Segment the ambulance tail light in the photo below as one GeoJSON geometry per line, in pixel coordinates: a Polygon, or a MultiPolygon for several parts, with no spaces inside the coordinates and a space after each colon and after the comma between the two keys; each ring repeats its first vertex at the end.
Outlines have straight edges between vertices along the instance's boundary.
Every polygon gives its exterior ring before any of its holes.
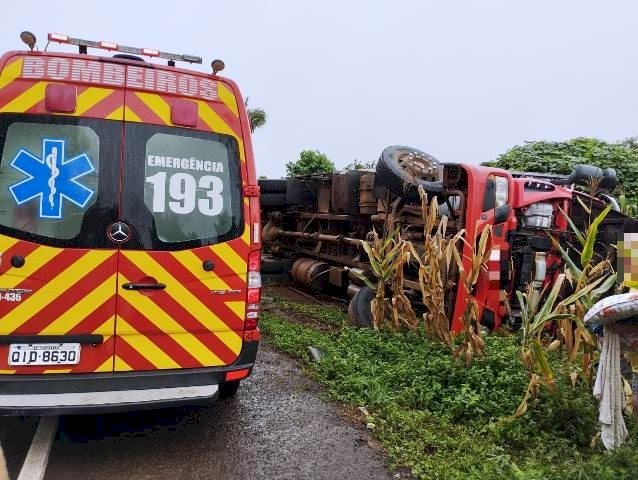
{"type": "Polygon", "coordinates": [[[246,308],[244,328],[244,340],[258,340],[253,332],[257,330],[259,317],[261,294],[261,289],[262,285],[260,271],[260,251],[254,251],[249,254],[248,263],[247,285],[246,308]]]}

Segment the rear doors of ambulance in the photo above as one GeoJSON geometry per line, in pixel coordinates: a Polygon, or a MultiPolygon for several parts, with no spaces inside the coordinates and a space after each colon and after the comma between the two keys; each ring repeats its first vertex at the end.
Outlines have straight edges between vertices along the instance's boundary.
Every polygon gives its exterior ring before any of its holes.
{"type": "MultiPolygon", "coordinates": [[[[92,85],[26,80],[18,74],[6,75],[6,69],[0,77],[0,140],[2,147],[0,186],[3,207],[0,213],[0,370],[4,373],[69,373],[120,371],[146,371],[227,365],[237,359],[242,346],[249,233],[245,227],[246,209],[242,201],[243,147],[234,95],[214,101],[92,85]],[[76,105],[72,115],[50,111],[49,85],[73,87],[76,105]]],[[[147,68],[118,63],[123,75],[131,68],[147,68]]]]}

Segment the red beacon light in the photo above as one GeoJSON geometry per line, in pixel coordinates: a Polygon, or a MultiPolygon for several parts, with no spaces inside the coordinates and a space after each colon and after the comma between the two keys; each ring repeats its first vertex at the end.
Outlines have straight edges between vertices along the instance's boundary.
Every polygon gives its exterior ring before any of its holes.
{"type": "Polygon", "coordinates": [[[48,35],[48,39],[49,41],[53,41],[61,43],[67,43],[69,40],[69,36],[55,33],[49,33],[48,35]]]}
{"type": "Polygon", "coordinates": [[[159,50],[155,49],[145,48],[141,48],[142,54],[152,57],[158,57],[160,53],[159,50]]]}
{"type": "Polygon", "coordinates": [[[110,50],[118,50],[118,44],[113,42],[105,41],[101,41],[100,40],[99,45],[101,49],[110,50]]]}

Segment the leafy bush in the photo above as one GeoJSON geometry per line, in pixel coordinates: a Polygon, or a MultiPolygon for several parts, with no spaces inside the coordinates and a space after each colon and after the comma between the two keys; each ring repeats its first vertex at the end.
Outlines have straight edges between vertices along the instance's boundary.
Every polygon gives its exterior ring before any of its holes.
{"type": "Polygon", "coordinates": [[[286,163],[286,172],[287,176],[302,175],[307,174],[329,172],[335,172],[335,165],[330,161],[326,155],[316,150],[305,150],[300,153],[300,157],[296,161],[286,163]]]}
{"type": "Polygon", "coordinates": [[[593,164],[601,168],[614,168],[626,195],[631,199],[638,199],[638,149],[635,143],[630,141],[611,143],[592,138],[575,138],[565,142],[551,142],[543,141],[527,142],[523,145],[516,146],[499,156],[496,160],[483,163],[487,165],[512,170],[546,172],[561,174],[569,174],[575,165],[585,163],[593,164]]]}

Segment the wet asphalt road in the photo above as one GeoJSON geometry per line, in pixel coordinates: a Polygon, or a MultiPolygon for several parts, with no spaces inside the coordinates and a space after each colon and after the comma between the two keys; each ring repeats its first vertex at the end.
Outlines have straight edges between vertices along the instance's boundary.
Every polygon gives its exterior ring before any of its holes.
{"type": "MultiPolygon", "coordinates": [[[[382,454],[368,446],[369,434],[365,429],[355,426],[342,415],[334,404],[321,399],[321,389],[306,377],[293,361],[262,344],[253,376],[243,383],[236,398],[205,408],[182,408],[122,414],[62,417],[45,476],[45,480],[94,479],[222,479],[391,479],[382,454]]],[[[21,425],[22,434],[27,437],[33,426],[29,420],[4,419],[0,424],[0,439],[6,438],[6,424],[21,425]]],[[[13,442],[15,447],[7,449],[7,457],[15,457],[20,451],[19,442],[13,442]]],[[[15,472],[15,460],[8,458],[11,472],[15,472]]]]}

